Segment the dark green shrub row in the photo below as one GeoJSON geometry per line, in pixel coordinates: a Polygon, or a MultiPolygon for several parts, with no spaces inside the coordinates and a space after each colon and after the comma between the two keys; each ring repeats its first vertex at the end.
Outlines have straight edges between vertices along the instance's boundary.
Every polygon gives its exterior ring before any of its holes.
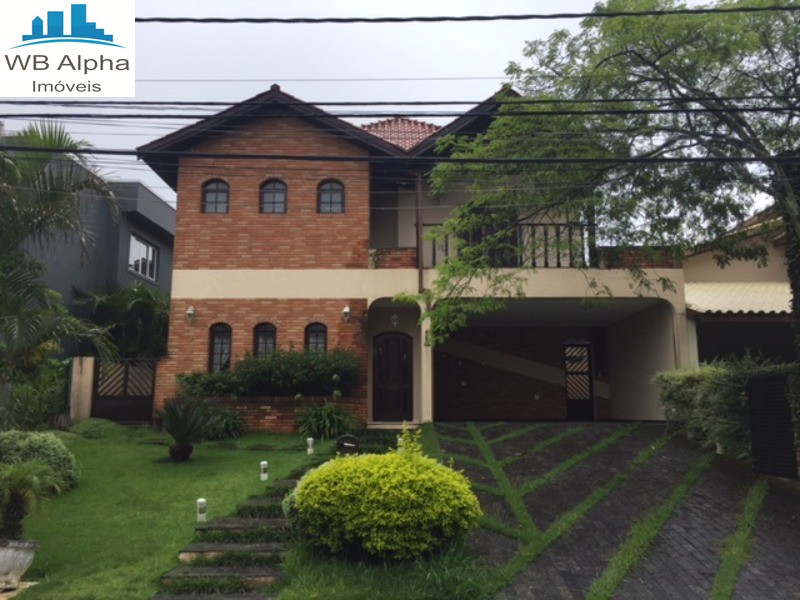
{"type": "Polygon", "coordinates": [[[775,365],[763,360],[749,356],[738,359],[728,359],[702,365],[698,368],[659,373],[654,380],[661,390],[661,399],[669,426],[706,447],[717,447],[725,454],[747,462],[752,461],[749,410],[746,388],[747,382],[754,377],[778,373],[789,375],[792,365],[775,365]]]}
{"type": "Polygon", "coordinates": [[[0,387],[0,430],[18,429],[23,430],[32,430],[54,428],[58,423],[58,418],[68,412],[69,362],[49,359],[42,362],[35,372],[23,378],[18,378],[11,383],[0,387]]]}
{"type": "Polygon", "coordinates": [[[315,544],[332,552],[353,556],[370,556],[394,559],[410,559],[430,552],[468,531],[481,515],[479,503],[465,476],[423,455],[417,434],[403,433],[396,451],[381,455],[365,454],[338,457],[308,472],[285,501],[284,508],[290,522],[315,544]]]}
{"type": "Polygon", "coordinates": [[[42,432],[29,432],[12,430],[0,433],[0,463],[12,464],[33,461],[39,461],[45,464],[53,470],[58,480],[58,487],[65,491],[74,487],[79,482],[79,472],[77,463],[75,458],[62,441],[52,433],[42,432]]]}
{"type": "Polygon", "coordinates": [[[351,352],[341,349],[335,349],[329,352],[310,352],[294,350],[280,350],[263,357],[248,356],[237,362],[231,370],[215,373],[196,373],[179,375],[178,380],[182,388],[182,393],[191,396],[294,396],[298,394],[313,396],[331,395],[335,389],[347,394],[358,384],[361,366],[358,356],[351,352]]]}

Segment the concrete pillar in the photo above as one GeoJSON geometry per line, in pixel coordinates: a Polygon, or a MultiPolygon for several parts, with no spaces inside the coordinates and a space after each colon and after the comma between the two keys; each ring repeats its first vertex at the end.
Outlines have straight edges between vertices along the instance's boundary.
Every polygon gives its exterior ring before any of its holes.
{"type": "Polygon", "coordinates": [[[94,375],[94,371],[96,359],[93,357],[74,357],[72,361],[70,377],[70,422],[73,424],[87,419],[91,417],[91,411],[94,375]]]}

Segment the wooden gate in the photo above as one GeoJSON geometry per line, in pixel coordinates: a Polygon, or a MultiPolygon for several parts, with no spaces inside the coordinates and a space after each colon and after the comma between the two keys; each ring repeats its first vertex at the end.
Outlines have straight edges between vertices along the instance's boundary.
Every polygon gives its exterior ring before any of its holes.
{"type": "Polygon", "coordinates": [[[747,390],[750,412],[752,447],[755,470],[759,473],[798,480],[798,469],[792,419],[787,394],[787,376],[778,374],[756,377],[747,382],[747,390]]]}
{"type": "Polygon", "coordinates": [[[120,423],[148,423],[152,420],[156,359],[126,359],[124,360],[104,362],[98,361],[95,366],[91,416],[110,420],[120,423]]]}

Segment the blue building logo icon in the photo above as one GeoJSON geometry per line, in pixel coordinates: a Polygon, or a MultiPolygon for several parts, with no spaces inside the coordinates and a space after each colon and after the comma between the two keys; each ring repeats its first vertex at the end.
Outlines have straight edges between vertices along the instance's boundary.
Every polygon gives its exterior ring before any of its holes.
{"type": "Polygon", "coordinates": [[[32,20],[31,34],[22,36],[23,43],[13,47],[16,48],[38,44],[53,43],[84,43],[105,45],[109,46],[122,47],[118,44],[113,43],[113,35],[105,33],[103,29],[97,27],[96,23],[87,21],[87,4],[71,4],[71,33],[66,34],[64,30],[64,11],[47,11],[47,32],[45,33],[44,21],[39,15],[32,20]]]}

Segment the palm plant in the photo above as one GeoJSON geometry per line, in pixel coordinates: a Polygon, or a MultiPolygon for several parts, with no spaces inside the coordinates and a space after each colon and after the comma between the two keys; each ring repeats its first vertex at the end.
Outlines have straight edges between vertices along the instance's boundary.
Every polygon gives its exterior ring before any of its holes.
{"type": "Polygon", "coordinates": [[[49,291],[41,282],[41,265],[24,252],[27,244],[45,248],[60,237],[75,238],[85,253],[91,237],[81,219],[81,194],[91,190],[98,198],[107,200],[115,211],[113,196],[100,177],[95,174],[83,156],[75,153],[87,147],[87,143],[75,140],[59,125],[51,123],[32,124],[17,134],[6,137],[3,141],[12,150],[0,155],[0,297],[0,387],[17,372],[32,368],[47,354],[60,349],[61,339],[77,337],[90,340],[97,345],[101,355],[109,356],[114,350],[104,341],[105,329],[88,324],[69,315],[63,308],[61,298],[49,291]]]}
{"type": "Polygon", "coordinates": [[[173,437],[174,442],[169,449],[170,455],[173,461],[179,462],[188,461],[193,449],[193,444],[202,441],[212,418],[207,400],[192,398],[177,398],[167,402],[159,414],[164,430],[173,437]]]}
{"type": "Polygon", "coordinates": [[[23,536],[23,522],[28,513],[42,500],[60,492],[57,475],[51,467],[40,461],[25,462],[0,465],[0,514],[2,518],[0,525],[0,539],[21,540],[23,536]]]}

